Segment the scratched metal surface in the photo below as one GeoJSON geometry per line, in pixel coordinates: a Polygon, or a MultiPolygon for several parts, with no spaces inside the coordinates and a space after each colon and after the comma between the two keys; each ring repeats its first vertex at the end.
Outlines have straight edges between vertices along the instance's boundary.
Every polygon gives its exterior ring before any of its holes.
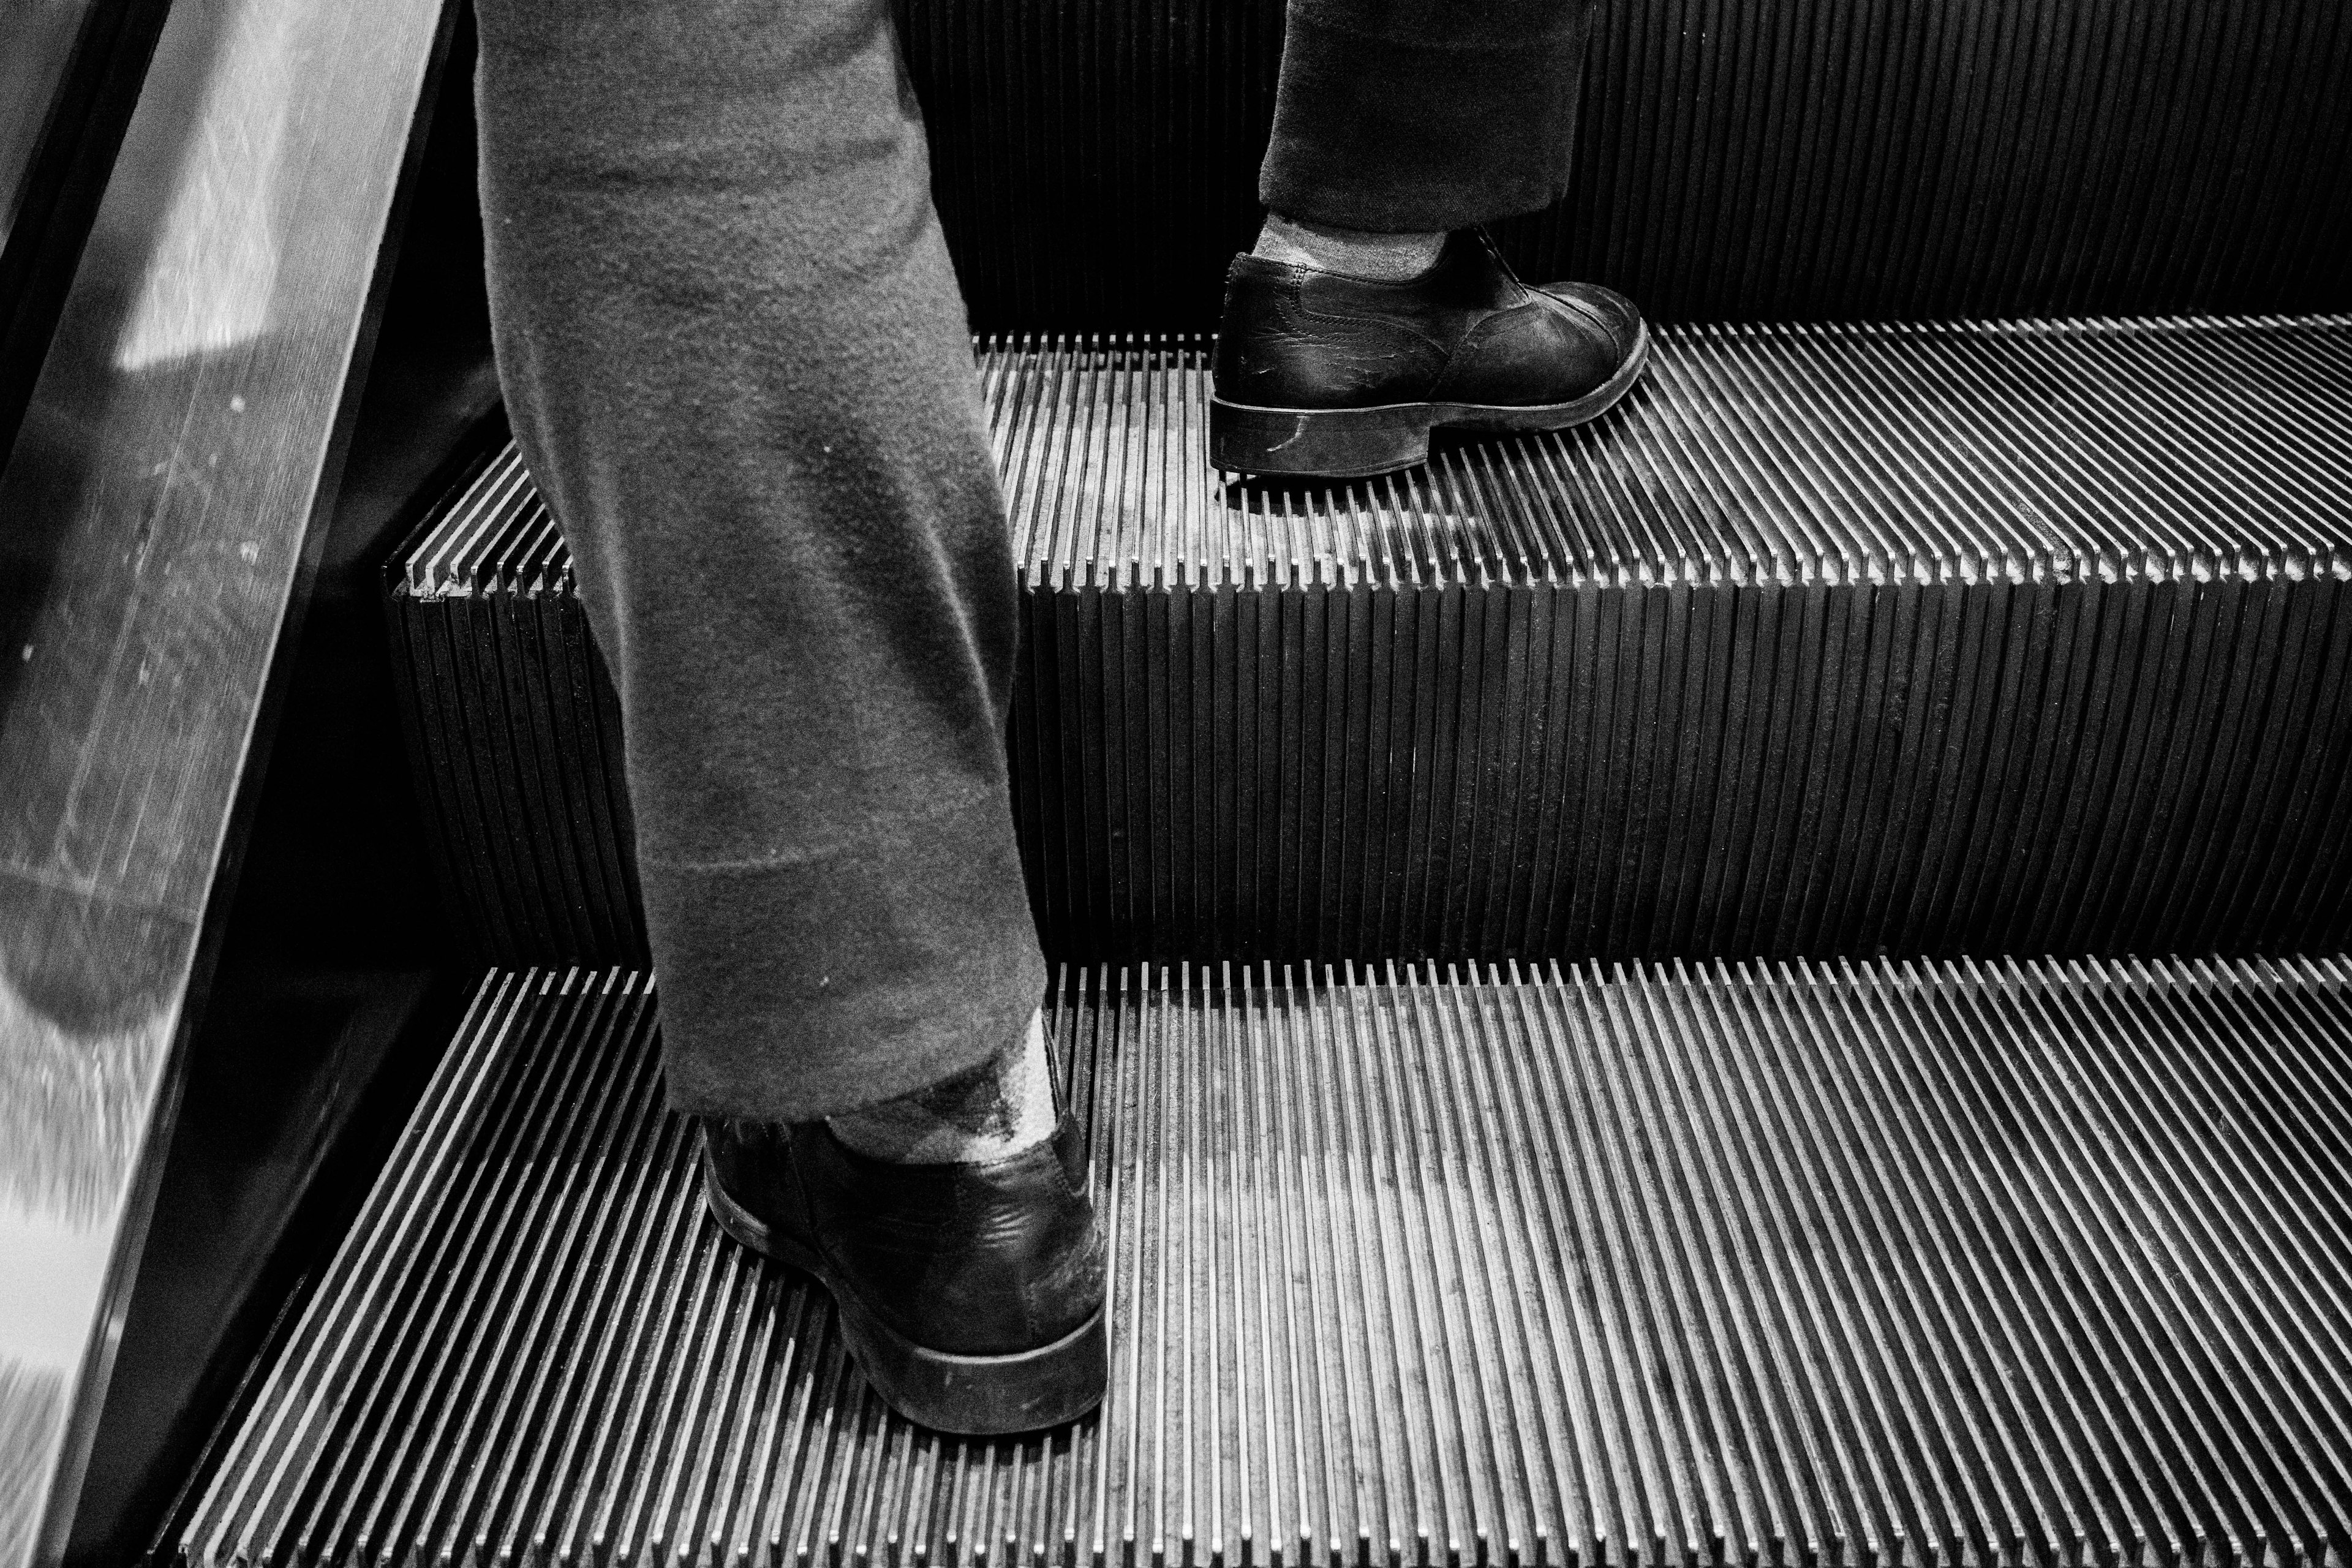
{"type": "Polygon", "coordinates": [[[0,37],[7,45],[0,50],[0,247],[9,239],[25,195],[28,175],[47,132],[76,43],[97,0],[0,0],[0,37]]]}
{"type": "Polygon", "coordinates": [[[180,0],[173,10],[0,492],[0,1568],[53,1556],[68,1522],[47,1499],[70,1496],[110,1358],[143,1221],[142,1171],[168,1121],[168,1058],[177,1037],[273,651],[298,584],[424,76],[436,39],[441,1],[180,0]]]}

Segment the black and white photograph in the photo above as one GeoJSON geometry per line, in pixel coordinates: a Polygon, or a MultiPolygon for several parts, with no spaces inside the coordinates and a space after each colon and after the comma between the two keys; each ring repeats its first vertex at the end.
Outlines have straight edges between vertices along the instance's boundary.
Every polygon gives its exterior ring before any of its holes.
{"type": "Polygon", "coordinates": [[[2336,0],[0,0],[0,1568],[2352,1568],[2352,8],[2336,0]]]}

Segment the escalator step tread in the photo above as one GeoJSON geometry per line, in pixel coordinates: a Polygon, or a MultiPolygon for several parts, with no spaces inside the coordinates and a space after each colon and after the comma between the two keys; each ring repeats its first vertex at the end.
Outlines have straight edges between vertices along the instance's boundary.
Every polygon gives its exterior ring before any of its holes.
{"type": "MultiPolygon", "coordinates": [[[[980,346],[980,374],[1022,572],[1045,585],[1818,581],[2352,572],[2352,316],[2323,318],[1660,327],[1649,376],[1615,413],[1570,432],[1442,445],[1429,466],[1378,479],[1278,486],[1237,482],[1206,465],[1209,344],[1200,339],[991,339],[980,346]]],[[[569,591],[571,561],[511,447],[403,561],[407,593],[421,599],[506,591],[569,591]]]]}
{"type": "Polygon", "coordinates": [[[1064,970],[1050,1006],[1066,1090],[1087,1119],[1113,1258],[1113,1385],[1104,1411],[1070,1428],[994,1445],[937,1438],[886,1413],[846,1363],[824,1297],[725,1240],[700,1208],[692,1125],[661,1110],[651,983],[635,972],[493,972],[355,1226],[268,1378],[180,1546],[188,1563],[2317,1563],[2352,1544],[2352,971],[2336,959],[2232,962],[1960,962],[1343,970],[1237,966],[1064,970]]]}
{"type": "Polygon", "coordinates": [[[1427,466],[1374,480],[1276,485],[1234,482],[1205,463],[1210,349],[1202,340],[996,342],[981,363],[1020,563],[1042,584],[1352,584],[1897,581],[1960,576],[2147,575],[2352,569],[2352,317],[2287,319],[1662,328],[1645,380],[1608,416],[1560,434],[1444,442],[1427,466]]]}

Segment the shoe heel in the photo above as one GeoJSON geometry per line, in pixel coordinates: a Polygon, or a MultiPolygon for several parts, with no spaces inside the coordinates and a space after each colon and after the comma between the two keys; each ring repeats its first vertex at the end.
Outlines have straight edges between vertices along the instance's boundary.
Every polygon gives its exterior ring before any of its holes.
{"type": "Polygon", "coordinates": [[[1413,405],[1366,409],[1326,410],[1270,409],[1234,404],[1212,397],[1210,429],[1212,463],[1220,470],[1251,475],[1358,478],[1387,473],[1417,465],[1427,460],[1432,411],[1427,405],[1413,405]]]}
{"type": "Polygon", "coordinates": [[[992,1437],[1033,1431],[1074,1421],[1099,1405],[1107,1390],[1108,1369],[1107,1322],[1102,1310],[1061,1341],[1024,1352],[1002,1356],[959,1356],[912,1344],[870,1316],[836,1295],[841,1331],[861,1371],[891,1407],[920,1425],[958,1436],[992,1437]]]}

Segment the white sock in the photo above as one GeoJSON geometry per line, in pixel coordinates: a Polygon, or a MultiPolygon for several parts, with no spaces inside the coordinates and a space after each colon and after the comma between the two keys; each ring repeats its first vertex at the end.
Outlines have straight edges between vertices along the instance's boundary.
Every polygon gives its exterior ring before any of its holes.
{"type": "Polygon", "coordinates": [[[1269,213],[1252,254],[1256,257],[1371,281],[1404,282],[1423,275],[1434,265],[1447,237],[1444,232],[1389,234],[1328,227],[1297,222],[1269,213]]]}
{"type": "Polygon", "coordinates": [[[913,1093],[828,1119],[834,1133],[848,1147],[877,1159],[909,1164],[976,1163],[1003,1159],[1050,1139],[1058,1119],[1042,1011],[1015,1043],[974,1068],[913,1093]]]}

